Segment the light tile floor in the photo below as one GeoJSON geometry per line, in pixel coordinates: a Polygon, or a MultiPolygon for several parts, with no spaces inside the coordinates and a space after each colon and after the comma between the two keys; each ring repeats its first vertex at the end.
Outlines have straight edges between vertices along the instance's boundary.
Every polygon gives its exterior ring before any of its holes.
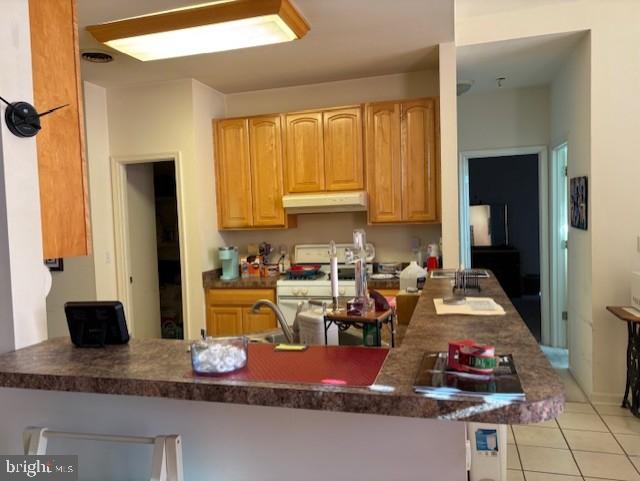
{"type": "Polygon", "coordinates": [[[509,426],[507,449],[508,481],[640,481],[640,419],[636,418],[627,410],[614,405],[590,404],[567,369],[556,369],[564,383],[567,400],[564,411],[557,419],[538,424],[509,426]]]}

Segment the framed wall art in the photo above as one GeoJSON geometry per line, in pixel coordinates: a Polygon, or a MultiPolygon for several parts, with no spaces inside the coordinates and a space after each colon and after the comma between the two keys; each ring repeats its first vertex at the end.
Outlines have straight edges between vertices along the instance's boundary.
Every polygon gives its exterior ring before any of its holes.
{"type": "Polygon", "coordinates": [[[588,178],[585,176],[572,178],[570,180],[570,223],[572,227],[584,230],[588,230],[588,178]]]}

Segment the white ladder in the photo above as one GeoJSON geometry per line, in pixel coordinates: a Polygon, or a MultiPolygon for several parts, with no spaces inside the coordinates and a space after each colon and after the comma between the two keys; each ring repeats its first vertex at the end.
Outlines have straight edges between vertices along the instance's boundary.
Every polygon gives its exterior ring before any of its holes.
{"type": "Polygon", "coordinates": [[[47,442],[48,438],[61,438],[81,440],[89,440],[107,442],[142,444],[154,445],[150,481],[183,481],[182,446],[180,435],[167,435],[152,437],[146,437],[111,435],[52,431],[43,427],[29,427],[23,432],[24,453],[28,455],[46,455],[47,442]]]}

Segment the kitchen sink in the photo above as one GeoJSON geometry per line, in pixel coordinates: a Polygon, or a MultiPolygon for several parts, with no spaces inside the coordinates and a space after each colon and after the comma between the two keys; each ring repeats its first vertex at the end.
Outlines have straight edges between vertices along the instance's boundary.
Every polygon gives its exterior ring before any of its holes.
{"type": "MultiPolygon", "coordinates": [[[[286,338],[281,330],[275,330],[262,333],[249,335],[249,341],[254,342],[278,344],[287,342],[286,338]]],[[[350,329],[346,331],[339,331],[339,345],[358,346],[363,344],[362,332],[354,329],[350,329]]]]}

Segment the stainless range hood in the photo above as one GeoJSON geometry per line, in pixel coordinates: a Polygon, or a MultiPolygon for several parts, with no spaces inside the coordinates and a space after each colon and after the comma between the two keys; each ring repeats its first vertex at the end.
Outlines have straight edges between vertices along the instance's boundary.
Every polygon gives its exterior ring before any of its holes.
{"type": "Polygon", "coordinates": [[[367,193],[364,191],[356,191],[354,192],[335,192],[304,194],[292,194],[283,196],[283,205],[288,214],[315,213],[346,212],[363,211],[367,211],[367,193]]]}

